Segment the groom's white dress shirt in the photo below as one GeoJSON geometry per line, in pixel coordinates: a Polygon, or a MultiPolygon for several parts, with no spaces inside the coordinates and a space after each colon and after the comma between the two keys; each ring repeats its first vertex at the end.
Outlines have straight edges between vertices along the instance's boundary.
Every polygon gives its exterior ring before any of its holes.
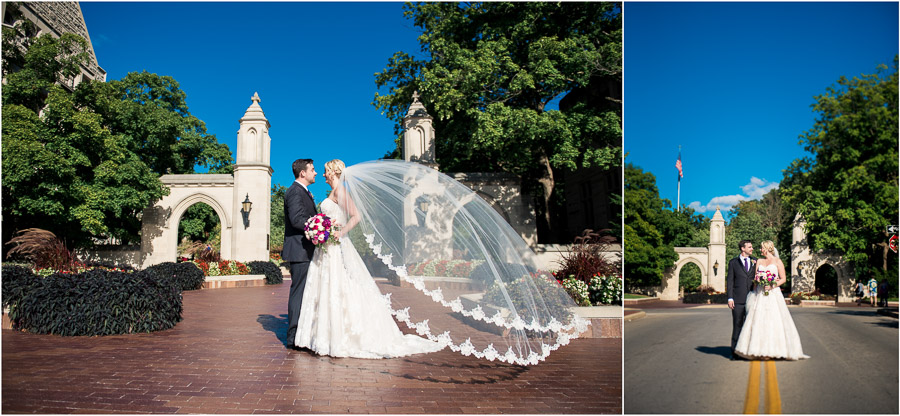
{"type": "Polygon", "coordinates": [[[300,182],[299,180],[295,180],[295,182],[305,189],[310,195],[312,195],[307,186],[300,182]]]}

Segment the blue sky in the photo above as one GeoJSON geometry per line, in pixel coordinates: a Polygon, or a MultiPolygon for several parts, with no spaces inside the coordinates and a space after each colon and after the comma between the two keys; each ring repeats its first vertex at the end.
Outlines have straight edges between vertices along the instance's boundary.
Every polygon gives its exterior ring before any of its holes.
{"type": "Polygon", "coordinates": [[[153,2],[141,3],[80,2],[81,7],[99,64],[108,72],[107,80],[122,79],[128,72],[145,71],[174,77],[185,92],[191,113],[206,123],[208,132],[235,151],[239,122],[255,92],[259,93],[262,107],[271,125],[273,182],[288,186],[293,179],[290,166],[294,159],[305,157],[315,159],[320,180],[310,188],[316,195],[325,195],[326,185],[322,175],[324,162],[338,157],[349,165],[379,158],[394,147],[393,124],[371,105],[375,92],[374,74],[383,70],[393,53],[401,50],[419,57],[423,56],[418,43],[419,30],[403,16],[402,3],[210,3],[153,2]]]}
{"type": "Polygon", "coordinates": [[[843,75],[848,78],[875,72],[878,64],[891,65],[898,50],[898,3],[632,3],[624,3],[624,146],[628,161],[656,175],[661,197],[677,202],[676,158],[681,144],[684,176],[681,183],[681,205],[690,205],[710,218],[719,204],[724,213],[740,200],[758,198],[778,184],[790,162],[807,154],[798,143],[800,135],[812,127],[816,116],[811,107],[815,96],[822,94],[843,75]]]}

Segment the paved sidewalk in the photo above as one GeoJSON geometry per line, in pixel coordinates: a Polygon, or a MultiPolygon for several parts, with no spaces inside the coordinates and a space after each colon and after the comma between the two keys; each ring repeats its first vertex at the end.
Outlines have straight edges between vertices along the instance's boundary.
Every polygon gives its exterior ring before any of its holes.
{"type": "MultiPolygon", "coordinates": [[[[466,357],[448,350],[398,359],[374,360],[323,357],[284,348],[289,280],[280,285],[226,289],[206,289],[184,293],[184,320],[170,330],[147,334],[94,337],[65,337],[31,334],[10,330],[2,330],[2,413],[12,413],[476,413],[622,413],[622,338],[578,339],[550,355],[546,361],[536,366],[524,367],[466,357]]],[[[395,296],[421,296],[412,289],[389,288],[395,296]]]]}

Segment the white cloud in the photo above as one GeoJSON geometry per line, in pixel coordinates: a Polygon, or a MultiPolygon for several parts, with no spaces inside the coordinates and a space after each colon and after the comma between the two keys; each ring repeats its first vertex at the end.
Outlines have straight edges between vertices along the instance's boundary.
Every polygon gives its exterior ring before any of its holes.
{"type": "Polygon", "coordinates": [[[780,183],[774,182],[769,182],[755,177],[751,177],[751,182],[748,184],[741,187],[742,191],[747,195],[749,200],[756,200],[762,198],[763,195],[773,189],[777,189],[780,183]]]}
{"type": "Polygon", "coordinates": [[[769,182],[764,179],[760,179],[755,177],[751,177],[750,183],[740,187],[744,194],[717,196],[711,199],[707,204],[703,205],[698,201],[691,202],[688,206],[692,208],[699,213],[711,212],[715,211],[717,207],[724,212],[728,211],[735,205],[742,201],[756,200],[760,199],[763,195],[771,190],[779,187],[779,183],[775,182],[769,182]]]}

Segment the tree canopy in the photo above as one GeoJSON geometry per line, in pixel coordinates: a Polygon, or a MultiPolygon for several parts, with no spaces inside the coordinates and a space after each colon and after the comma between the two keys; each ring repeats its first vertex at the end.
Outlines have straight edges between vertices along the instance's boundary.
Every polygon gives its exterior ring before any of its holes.
{"type": "Polygon", "coordinates": [[[685,206],[679,211],[673,211],[671,201],[659,197],[655,176],[628,162],[625,167],[625,245],[625,282],[628,288],[660,285],[663,279],[666,269],[673,266],[678,257],[673,247],[706,247],[709,242],[709,219],[697,214],[690,208],[685,206]]]}
{"type": "Polygon", "coordinates": [[[443,169],[454,171],[504,171],[522,176],[538,196],[539,221],[551,233],[551,211],[560,204],[550,201],[561,198],[554,192],[564,170],[596,166],[605,168],[620,166],[621,149],[622,11],[619,3],[484,2],[480,3],[427,3],[407,4],[405,13],[423,32],[418,41],[428,59],[418,59],[403,51],[393,54],[383,72],[376,74],[377,87],[389,86],[389,94],[376,94],[373,104],[395,123],[395,132],[400,135],[403,117],[415,91],[419,92],[438,132],[437,159],[443,169]],[[559,110],[549,110],[545,107],[559,99],[559,110]]]}
{"type": "Polygon", "coordinates": [[[84,40],[69,33],[56,38],[48,34],[29,40],[20,39],[24,31],[3,27],[4,59],[8,48],[20,48],[17,53],[8,52],[17,63],[2,66],[7,80],[2,97],[2,194],[5,242],[17,230],[37,226],[50,230],[76,246],[91,244],[94,238],[112,237],[124,243],[137,241],[140,229],[140,214],[143,209],[169,192],[158,179],[164,173],[192,173],[197,165],[218,172],[229,172],[232,158],[227,145],[217,143],[215,137],[206,133],[204,123],[189,114],[184,93],[173,78],[149,73],[131,73],[121,80],[107,83],[85,80],[72,91],[60,86],[56,81],[73,76],[86,58],[84,40]]]}
{"type": "Polygon", "coordinates": [[[781,185],[782,195],[789,212],[800,212],[807,221],[807,235],[813,250],[836,249],[844,252],[846,259],[853,263],[859,276],[897,268],[897,255],[888,250],[886,226],[898,224],[898,60],[895,56],[892,69],[882,64],[875,73],[849,79],[842,77],[823,94],[816,97],[812,108],[818,115],[813,127],[800,136],[800,142],[811,155],[794,161],[788,168],[781,185]]]}

